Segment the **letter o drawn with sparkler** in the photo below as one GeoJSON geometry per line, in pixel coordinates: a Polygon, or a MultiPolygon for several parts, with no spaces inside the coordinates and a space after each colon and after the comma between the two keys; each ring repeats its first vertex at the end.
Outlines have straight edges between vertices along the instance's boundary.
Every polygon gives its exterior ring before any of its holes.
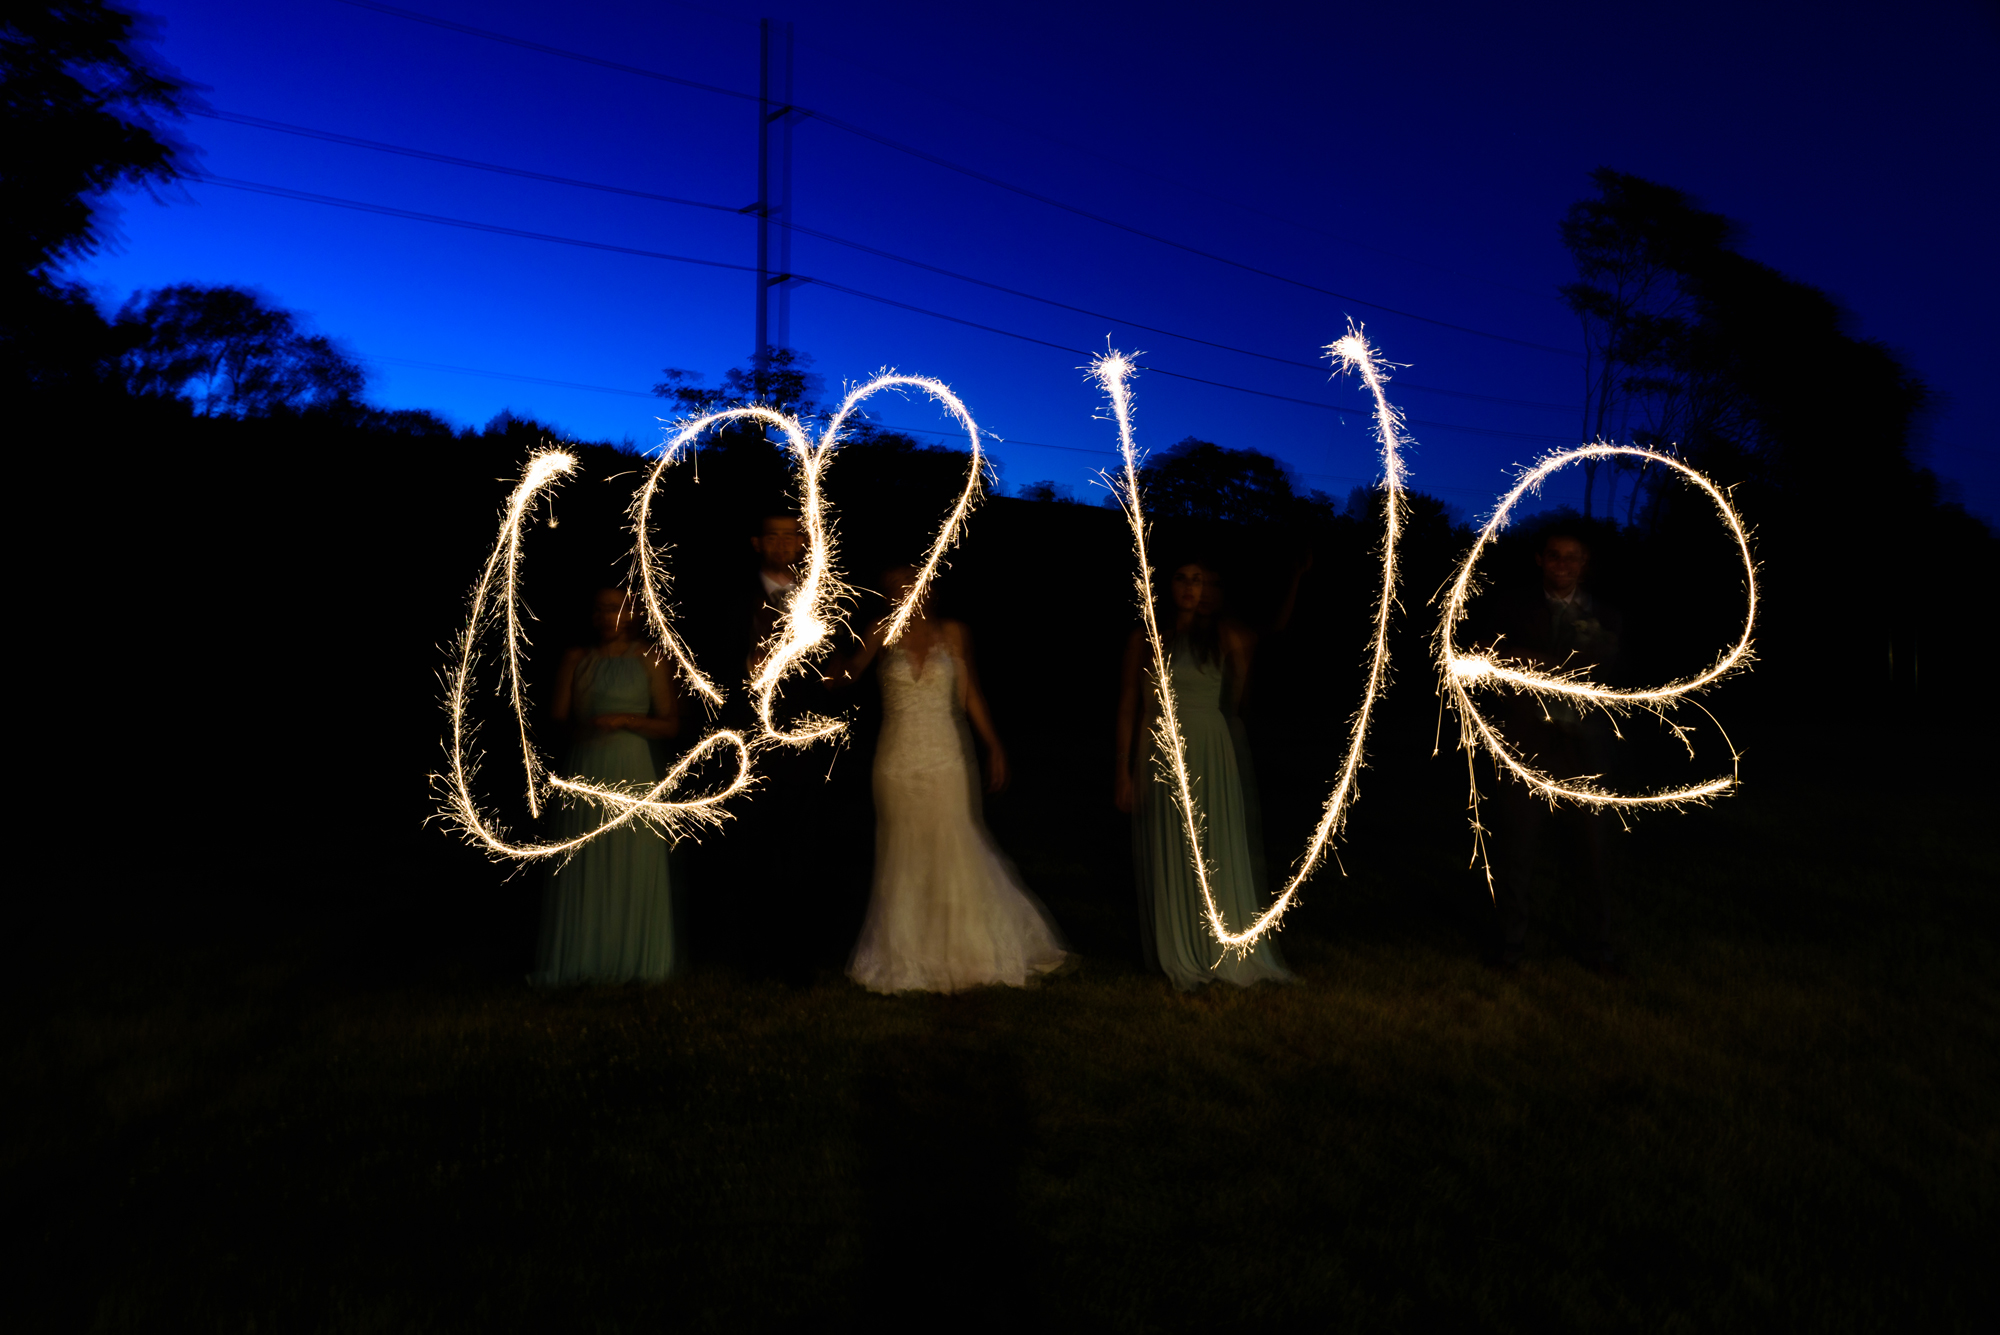
{"type": "Polygon", "coordinates": [[[443,792],[442,813],[466,838],[496,857],[529,860],[567,856],[603,832],[640,820],[669,838],[726,820],[725,802],[755,786],[754,755],[765,746],[807,746],[845,730],[842,720],[810,716],[780,727],[774,713],[781,686],[826,651],[848,589],[839,576],[822,479],[854,414],[863,400],[885,389],[915,389],[929,395],[966,430],[971,452],[966,481],[932,543],[909,594],[891,610],[887,641],[897,640],[924,597],[980,494],[987,467],[978,428],[965,405],[941,381],[889,372],[851,390],[816,440],[795,416],[759,405],[731,408],[679,424],[636,493],[631,509],[634,583],[648,627],[687,688],[714,706],[725,694],[699,666],[673,624],[665,553],[651,535],[653,503],[662,478],[706,433],[734,422],[752,422],[778,433],[794,462],[807,543],[800,580],[772,641],[758,647],[757,667],[747,686],[758,720],[751,734],[721,728],[703,737],[651,788],[619,788],[550,773],[530,735],[522,678],[523,644],[519,590],[522,536],[540,496],[577,467],[573,455],[548,449],[532,455],[504,510],[498,539],[473,591],[468,617],[445,675],[449,737],[447,773],[435,777],[443,792]],[[555,793],[595,801],[605,814],[599,825],[567,839],[517,842],[481,806],[472,788],[479,763],[469,708],[480,642],[497,623],[503,633],[506,693],[513,710],[530,814],[536,817],[555,793]],[[723,788],[696,797],[674,797],[700,762],[719,752],[734,755],[735,773],[723,788]]]}

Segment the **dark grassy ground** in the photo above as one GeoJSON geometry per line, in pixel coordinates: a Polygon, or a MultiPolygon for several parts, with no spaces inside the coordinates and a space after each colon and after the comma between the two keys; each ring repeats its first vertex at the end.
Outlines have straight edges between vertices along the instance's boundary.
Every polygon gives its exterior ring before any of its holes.
{"type": "Polygon", "coordinates": [[[1087,957],[1081,972],[1034,991],[884,1000],[829,976],[801,991],[707,964],[665,986],[538,995],[518,984],[515,957],[466,950],[383,967],[339,932],[134,945],[27,981],[8,1014],[9,1191],[27,1273],[11,1306],[39,1329],[274,1331],[753,1329],[857,1324],[928,1327],[1823,1330],[1971,1328],[1990,1302],[2000,1075],[1990,797],[1894,747],[1837,762],[1812,757],[1710,811],[1644,821],[1627,842],[1632,977],[1606,982],[1569,961],[1559,911],[1528,970],[1499,977],[1476,962],[1463,841],[1398,831],[1394,784],[1378,778],[1342,881],[1326,882],[1284,938],[1303,986],[1178,997],[1130,960],[1117,858],[996,822],[1087,957]],[[1878,760],[1899,766],[1895,794],[1860,780],[1878,760]]]}

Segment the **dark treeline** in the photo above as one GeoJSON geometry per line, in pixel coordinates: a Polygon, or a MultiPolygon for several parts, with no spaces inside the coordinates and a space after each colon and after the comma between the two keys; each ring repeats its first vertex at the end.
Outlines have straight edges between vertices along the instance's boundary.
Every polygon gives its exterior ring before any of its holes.
{"type": "MultiPolygon", "coordinates": [[[[93,690],[139,692],[148,722],[129,738],[143,786],[131,849],[182,848],[182,861],[125,877],[132,921],[144,930],[196,922],[372,931],[387,920],[411,951],[464,946],[510,967],[525,958],[537,873],[507,878],[437,828],[429,776],[441,763],[438,671],[512,480],[558,428],[503,413],[481,429],[457,429],[431,414],[370,407],[356,360],[249,287],[166,287],[106,312],[62,268],[104,242],[103,190],[171,181],[190,153],[166,127],[191,94],[148,61],[131,19],[98,4],[33,7],[7,20],[7,269],[0,375],[29,425],[16,503],[32,502],[40,601],[72,596],[99,607],[118,647],[79,668],[93,690]],[[485,942],[441,941],[480,904],[496,906],[485,942]]],[[[1606,171],[1562,226],[1579,266],[1567,296],[1583,320],[1592,355],[1587,434],[1670,447],[1729,487],[1758,534],[1766,603],[1759,671],[1719,690],[1710,704],[1756,764],[1798,734],[1888,722],[1986,728],[1966,703],[1986,672],[1995,539],[1920,466],[1924,387],[1884,348],[1853,337],[1833,299],[1735,253],[1729,223],[1669,188],[1606,171]]],[[[1089,900],[1053,904],[1084,950],[1132,948],[1125,826],[1109,802],[1117,653],[1133,621],[1130,543],[1120,515],[1039,484],[983,504],[939,591],[947,611],[969,622],[1018,776],[991,819],[1032,880],[1039,865],[1088,869],[1089,900]]],[[[1185,441],[1154,456],[1146,477],[1159,557],[1211,553],[1228,571],[1233,613],[1268,634],[1248,714],[1264,780],[1272,863],[1285,863],[1319,808],[1357,694],[1382,530],[1379,494],[1305,493],[1258,442],[1185,441]],[[1273,625],[1296,575],[1298,599],[1281,633],[1273,625]]],[[[1727,538],[1699,496],[1660,472],[1606,472],[1587,491],[1595,589],[1628,612],[1627,680],[1656,681],[1703,666],[1731,638],[1743,597],[1727,538]]],[[[1440,501],[1413,496],[1395,643],[1397,682],[1384,708],[1346,864],[1389,868],[1411,845],[1465,852],[1465,776],[1431,682],[1432,599],[1472,539],[1440,501]]],[[[752,523],[791,502],[788,463],[759,433],[711,438],[662,485],[657,536],[672,545],[677,607],[698,654],[726,682],[752,523]]],[[[566,645],[583,639],[590,592],[626,577],[628,503],[646,459],[628,446],[564,442],[582,464],[529,537],[524,596],[535,614],[537,692],[566,645]]],[[[829,474],[846,574],[865,591],[883,564],[917,555],[963,479],[967,455],[864,428],[829,474]]],[[[818,390],[803,355],[779,349],[765,370],[733,370],[712,390],[690,371],[667,370],[658,392],[685,411],[756,399],[811,415],[818,390]]],[[[1656,727],[1631,727],[1631,782],[1721,768],[1728,751],[1704,723],[1694,768],[1656,727]]],[[[843,858],[866,872],[867,691],[834,772],[858,816],[843,858]]],[[[1533,521],[1503,535],[1484,573],[1497,590],[1532,579],[1533,521]]],[[[503,811],[516,801],[504,730],[492,727],[487,792],[503,811]]],[[[1297,920],[1305,931],[1341,910],[1332,873],[1297,920]]],[[[1468,874],[1464,899],[1439,907],[1472,923],[1484,894],[1468,874]]]]}
{"type": "MultiPolygon", "coordinates": [[[[1737,252],[1738,225],[1678,190],[1606,168],[1592,174],[1597,194],[1574,205],[1560,227],[1579,274],[1562,292],[1583,323],[1588,360],[1585,436],[1649,445],[1677,454],[1729,487],[1759,532],[1767,579],[1766,655],[1795,656],[1791,685],[1811,696],[1876,696],[1885,677],[1903,699],[1925,692],[1942,701],[1970,687],[1989,632],[1969,611],[1994,573],[1991,530],[1948,497],[1920,458],[1931,392],[1886,346],[1850,334],[1850,320],[1833,297],[1737,252]]],[[[1658,541],[1710,522],[1704,502],[1642,468],[1605,477],[1604,512],[1658,541]]],[[[1597,499],[1593,467],[1586,509],[1597,499]]]]}

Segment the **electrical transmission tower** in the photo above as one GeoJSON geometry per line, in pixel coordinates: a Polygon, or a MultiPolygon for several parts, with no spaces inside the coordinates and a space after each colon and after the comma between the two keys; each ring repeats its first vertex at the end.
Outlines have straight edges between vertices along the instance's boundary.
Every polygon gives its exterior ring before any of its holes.
{"type": "Polygon", "coordinates": [[[768,374],[770,349],[790,347],[789,292],[794,282],[791,267],[791,150],[793,121],[793,24],[766,18],[760,21],[761,69],[760,79],[758,200],[745,212],[754,212],[758,219],[754,362],[761,381],[768,374]]]}

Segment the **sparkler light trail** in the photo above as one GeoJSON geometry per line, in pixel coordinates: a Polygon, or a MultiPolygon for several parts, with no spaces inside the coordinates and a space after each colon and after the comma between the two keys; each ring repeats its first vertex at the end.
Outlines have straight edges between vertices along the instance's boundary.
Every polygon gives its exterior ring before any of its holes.
{"type": "MultiPolygon", "coordinates": [[[[1435,637],[1438,668],[1460,724],[1460,745],[1471,761],[1483,749],[1501,771],[1550,801],[1626,809],[1702,802],[1735,786],[1736,774],[1645,794],[1613,793],[1590,776],[1555,778],[1522,757],[1480,711],[1473,691],[1496,686],[1617,715],[1635,708],[1650,711],[1686,741],[1667,711],[1749,663],[1759,597],[1747,530],[1722,489],[1680,460],[1649,449],[1600,442],[1549,456],[1525,472],[1490,517],[1450,584],[1435,637]],[[1476,564],[1522,498],[1568,463],[1620,456],[1639,458],[1685,476],[1716,505],[1743,562],[1747,604],[1741,634],[1708,669],[1662,686],[1625,690],[1598,686],[1581,671],[1545,670],[1500,655],[1501,646],[1462,652],[1455,638],[1476,588],[1476,564]]],[[[793,598],[770,640],[759,646],[748,685],[758,724],[752,735],[725,729],[708,734],[651,787],[611,786],[550,773],[529,733],[519,592],[523,535],[540,497],[577,468],[575,457],[554,448],[533,454],[504,508],[499,536],[480,574],[445,680],[450,742],[442,811],[460,832],[494,856],[528,860],[567,855],[605,831],[640,821],[670,838],[726,820],[725,802],[755,786],[754,754],[765,746],[805,746],[844,731],[842,720],[808,716],[785,728],[774,717],[781,686],[824,651],[850,591],[839,576],[823,478],[863,401],[886,389],[922,391],[946,410],[966,432],[971,453],[965,484],[936,532],[911,588],[889,614],[886,643],[899,639],[965,526],[988,472],[979,429],[963,402],[937,379],[887,373],[851,390],[816,438],[797,417],[758,404],[732,408],[680,423],[633,498],[634,584],[650,630],[688,688],[714,706],[724,693],[698,665],[673,625],[664,553],[652,536],[653,509],[660,481],[706,432],[737,421],[776,431],[796,464],[806,553],[793,598]],[[551,793],[594,802],[605,814],[598,826],[566,839],[517,843],[482,810],[472,788],[479,766],[469,705],[482,639],[497,624],[504,638],[505,696],[513,709],[530,813],[538,816],[551,793]],[[722,788],[699,797],[674,797],[701,762],[723,752],[734,755],[734,774],[722,788]]],[[[1210,932],[1225,949],[1244,954],[1277,925],[1341,834],[1356,795],[1373,711],[1389,681],[1389,628],[1397,603],[1400,540],[1406,517],[1403,419],[1386,397],[1384,364],[1358,328],[1326,348],[1339,370],[1357,372],[1371,394],[1386,497],[1380,578],[1361,701],[1351,723],[1340,771],[1305,850],[1272,905],[1235,931],[1217,905],[1173,691],[1161,689],[1153,741],[1185,830],[1210,932]]],[[[1113,486],[1132,530],[1142,624],[1158,683],[1171,683],[1168,647],[1158,625],[1132,415],[1133,360],[1113,350],[1089,367],[1111,404],[1123,467],[1113,486]]],[[[1470,798],[1476,847],[1482,837],[1476,770],[1470,798]]]]}
{"type": "MultiPolygon", "coordinates": [[[[1493,685],[1526,692],[1542,700],[1562,700],[1574,707],[1596,707],[1613,717],[1634,707],[1654,713],[1686,744],[1685,732],[1667,718],[1667,710],[1750,664],[1758,601],[1755,564],[1746,527],[1724,492],[1705,476],[1672,456],[1641,447],[1598,442],[1551,455],[1524,472],[1513,489],[1502,499],[1461,564],[1445,600],[1435,638],[1438,669],[1460,724],[1460,747],[1467,753],[1469,766],[1479,749],[1491,756],[1498,768],[1552,803],[1566,799],[1592,808],[1631,809],[1701,802],[1735,787],[1737,755],[1731,747],[1732,773],[1701,783],[1644,794],[1620,794],[1601,787],[1592,775],[1557,779],[1518,754],[1479,709],[1473,689],[1493,685]],[[1459,650],[1455,637],[1477,585],[1474,571],[1481,554],[1505,525],[1514,506],[1553,473],[1571,463],[1621,456],[1647,461],[1681,474],[1712,501],[1737,547],[1743,570],[1746,601],[1741,634],[1706,670],[1659,687],[1625,690],[1597,686],[1581,671],[1544,671],[1501,655],[1502,645],[1468,652],[1459,650]]],[[[1476,842],[1483,835],[1478,816],[1479,791],[1474,771],[1470,804],[1476,842]]]]}
{"type": "Polygon", "coordinates": [[[1114,351],[1094,361],[1090,369],[1111,402],[1124,466],[1114,488],[1131,527],[1138,564],[1136,585],[1145,635],[1151,650],[1159,707],[1153,740],[1187,835],[1208,929],[1224,948],[1244,956],[1266,932],[1273,930],[1296,900],[1300,888],[1329,854],[1355,798],[1373,709],[1387,684],[1390,655],[1388,638],[1399,576],[1397,560],[1405,507],[1402,416],[1385,398],[1383,364],[1358,328],[1350,331],[1325,349],[1341,371],[1357,370],[1375,400],[1375,427],[1383,462],[1387,523],[1382,549],[1382,569],[1362,700],[1352,722],[1340,774],[1323,807],[1319,821],[1287,884],[1269,908],[1239,931],[1231,931],[1216,902],[1203,843],[1203,820],[1195,799],[1173,693],[1168,651],[1155,614],[1137,450],[1132,433],[1130,380],[1135,368],[1129,357],[1114,351]]]}
{"type": "Polygon", "coordinates": [[[988,470],[979,429],[964,403],[942,382],[926,377],[886,373],[849,391],[815,442],[796,418],[759,405],[729,409],[681,424],[636,495],[632,511],[636,576],[650,627],[669,650],[689,687],[711,702],[721,702],[721,693],[694,663],[672,627],[665,603],[667,587],[662,559],[651,538],[651,509],[656,490],[667,469],[707,431],[732,421],[751,421],[779,430],[798,467],[801,513],[807,540],[802,574],[773,643],[759,647],[760,662],[749,684],[763,742],[799,746],[833,736],[846,727],[841,721],[812,717],[787,730],[774,723],[773,712],[779,687],[822,647],[841,618],[840,603],[849,591],[835,570],[836,543],[822,484],[849,422],[863,401],[884,389],[919,390],[935,400],[966,430],[971,456],[965,483],[933,540],[909,594],[892,609],[886,644],[898,639],[935,578],[946,552],[959,540],[988,470]]]}
{"type": "Polygon", "coordinates": [[[446,707],[451,729],[448,773],[437,779],[444,790],[443,813],[467,838],[498,858],[535,859],[567,855],[605,831],[639,819],[669,838],[726,819],[723,803],[754,786],[754,751],[771,745],[802,746],[836,735],[847,726],[840,720],[809,716],[787,729],[773,717],[780,686],[824,649],[849,591],[834,566],[836,542],[823,490],[824,474],[861,402],[884,389],[918,390],[932,398],[966,430],[971,453],[966,482],[939,528],[910,591],[891,611],[887,643],[898,639],[963,530],[988,471],[980,430],[963,402],[942,382],[926,377],[885,373],[851,390],[815,441],[798,418],[761,405],[739,406],[679,424],[631,504],[634,580],[648,626],[690,690],[710,705],[720,704],[725,694],[700,668],[672,623],[665,555],[651,535],[653,502],[664,474],[707,432],[735,421],[777,430],[797,465],[806,554],[794,595],[771,641],[758,647],[757,664],[748,686],[759,724],[753,736],[721,729],[704,737],[651,789],[630,791],[549,773],[530,734],[522,674],[523,644],[519,591],[522,536],[539,495],[577,467],[573,455],[549,449],[532,456],[503,513],[500,535],[473,591],[468,618],[446,676],[446,707]],[[496,618],[504,629],[506,696],[514,712],[530,812],[538,816],[550,791],[595,800],[607,811],[602,824],[567,840],[515,843],[480,807],[471,787],[479,768],[468,710],[481,640],[496,618]],[[725,750],[735,754],[735,777],[720,791],[680,801],[669,798],[703,758],[725,750]]]}
{"type": "Polygon", "coordinates": [[[603,832],[639,820],[671,838],[689,827],[716,824],[725,816],[721,803],[751,786],[750,746],[739,732],[717,731],[697,744],[650,789],[634,791],[548,774],[529,731],[521,668],[524,637],[520,623],[519,581],[522,537],[539,495],[577,467],[574,457],[557,449],[534,454],[505,506],[499,537],[474,587],[468,617],[446,677],[446,706],[451,728],[448,775],[439,777],[445,790],[443,813],[461,833],[494,855],[526,860],[567,855],[603,832]],[[514,712],[531,815],[538,815],[550,790],[597,801],[607,814],[597,827],[569,839],[516,843],[481,808],[471,788],[479,766],[473,747],[475,727],[467,714],[482,637],[495,617],[504,625],[506,694],[514,712]],[[736,775],[723,790],[681,802],[669,799],[692,769],[710,754],[727,750],[735,752],[736,775]]]}
{"type": "MultiPolygon", "coordinates": [[[[1732,774],[1705,782],[1643,794],[1621,794],[1604,789],[1590,776],[1555,779],[1518,754],[1479,709],[1471,692],[1482,686],[1502,686],[1617,714],[1636,708],[1652,712],[1686,742],[1666,711],[1749,664],[1758,602],[1754,562],[1745,525],[1720,487],[1676,458],[1649,449],[1598,442],[1550,456],[1525,472],[1495,510],[1455,574],[1435,636],[1440,674],[1453,704],[1469,764],[1479,748],[1491,755],[1499,768],[1551,802],[1566,800],[1597,808],[1677,807],[1714,797],[1736,785],[1732,747],[1732,774]],[[1491,651],[1461,652],[1454,638],[1477,586],[1474,573],[1479,557],[1506,523],[1515,505],[1554,472],[1570,463],[1625,455],[1656,463],[1685,476],[1715,504],[1737,546],[1744,572],[1747,606],[1740,636],[1707,670],[1656,688],[1621,690],[1597,686],[1580,671],[1544,672],[1491,651]]],[[[1308,845],[1272,906],[1240,930],[1232,930],[1219,911],[1202,842],[1203,820],[1194,793],[1173,693],[1168,652],[1155,612],[1138,457],[1131,426],[1131,359],[1113,350],[1089,368],[1110,399],[1124,466],[1113,487],[1130,524],[1139,568],[1136,584],[1145,636],[1151,651],[1159,705],[1154,737],[1163,779],[1168,780],[1188,841],[1208,929],[1224,948],[1243,955],[1282,919],[1305,882],[1329,854],[1356,796],[1371,714],[1388,681],[1390,620],[1396,605],[1399,543],[1405,515],[1402,417],[1386,398],[1382,361],[1358,329],[1349,332],[1326,349],[1341,370],[1357,370],[1375,400],[1375,425],[1384,471],[1386,526],[1381,553],[1382,567],[1362,701],[1351,723],[1344,761],[1308,845]]],[[[1476,771],[1470,800],[1476,852],[1483,847],[1476,771]]]]}

